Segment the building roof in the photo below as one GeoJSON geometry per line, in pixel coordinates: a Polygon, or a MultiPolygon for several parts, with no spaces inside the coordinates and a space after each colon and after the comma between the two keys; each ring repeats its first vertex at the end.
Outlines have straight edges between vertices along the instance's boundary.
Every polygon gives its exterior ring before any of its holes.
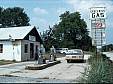
{"type": "Polygon", "coordinates": [[[24,37],[36,26],[23,26],[21,27],[14,27],[4,28],[0,28],[0,40],[6,40],[10,38],[15,39],[24,39],[24,37]]]}

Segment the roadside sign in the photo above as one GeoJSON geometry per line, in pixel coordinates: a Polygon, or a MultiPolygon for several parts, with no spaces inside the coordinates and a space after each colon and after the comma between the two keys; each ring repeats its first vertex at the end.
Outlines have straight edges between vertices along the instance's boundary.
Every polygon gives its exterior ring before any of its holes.
{"type": "Polygon", "coordinates": [[[90,10],[90,19],[101,19],[99,18],[104,19],[106,18],[106,11],[105,7],[91,7],[90,10]]]}
{"type": "Polygon", "coordinates": [[[96,46],[98,50],[101,48],[102,48],[102,46],[106,44],[106,39],[105,35],[106,37],[105,33],[106,23],[105,25],[106,14],[106,10],[105,9],[107,8],[103,7],[91,7],[90,9],[90,13],[91,27],[92,41],[92,45],[96,46]]]}

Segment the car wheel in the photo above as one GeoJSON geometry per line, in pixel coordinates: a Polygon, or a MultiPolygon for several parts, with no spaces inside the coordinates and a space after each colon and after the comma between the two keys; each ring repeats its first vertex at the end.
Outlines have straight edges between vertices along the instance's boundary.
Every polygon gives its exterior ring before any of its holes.
{"type": "Polygon", "coordinates": [[[70,60],[67,60],[67,63],[70,63],[70,60]]]}
{"type": "Polygon", "coordinates": [[[65,52],[62,53],[65,54],[65,52]]]}

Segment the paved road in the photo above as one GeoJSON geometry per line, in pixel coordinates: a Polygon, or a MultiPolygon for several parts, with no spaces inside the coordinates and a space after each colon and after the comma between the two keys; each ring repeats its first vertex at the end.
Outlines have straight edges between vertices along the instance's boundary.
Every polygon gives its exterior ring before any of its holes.
{"type": "Polygon", "coordinates": [[[33,64],[35,62],[25,62],[14,64],[2,66],[0,66],[0,75],[12,75],[17,77],[8,77],[0,76],[0,82],[29,82],[27,83],[32,82],[53,83],[53,82],[56,83],[70,83],[75,82],[75,81],[81,74],[81,72],[83,72],[85,67],[87,66],[87,63],[67,63],[64,57],[57,59],[62,61],[60,62],[62,63],[58,64],[55,65],[42,70],[25,70],[25,66],[29,64],[33,64]]]}

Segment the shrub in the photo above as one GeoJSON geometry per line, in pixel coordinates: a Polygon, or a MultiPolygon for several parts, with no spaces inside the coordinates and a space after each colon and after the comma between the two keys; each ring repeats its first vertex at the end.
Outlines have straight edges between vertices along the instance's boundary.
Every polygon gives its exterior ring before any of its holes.
{"type": "Polygon", "coordinates": [[[13,58],[12,62],[16,62],[15,58],[14,60],[13,58]]]}
{"type": "Polygon", "coordinates": [[[85,67],[85,71],[86,72],[82,73],[82,76],[79,80],[79,82],[88,83],[113,83],[113,64],[109,58],[105,55],[103,54],[98,53],[96,54],[95,54],[91,57],[89,58],[88,63],[89,65],[86,69],[85,67]]]}

